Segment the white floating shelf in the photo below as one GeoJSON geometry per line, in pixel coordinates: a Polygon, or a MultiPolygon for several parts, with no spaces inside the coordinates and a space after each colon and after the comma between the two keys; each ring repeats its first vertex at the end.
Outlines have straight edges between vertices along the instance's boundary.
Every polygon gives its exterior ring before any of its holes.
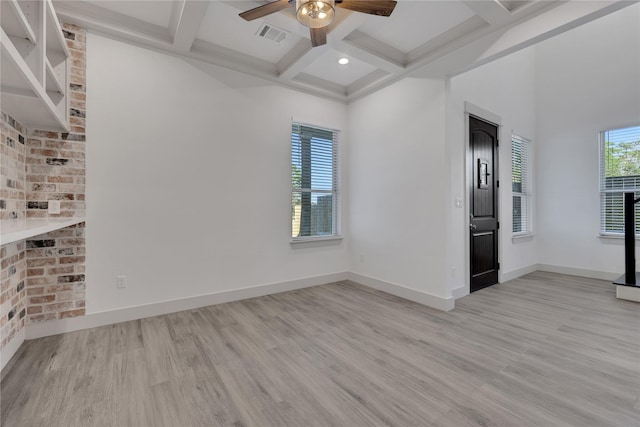
{"type": "Polygon", "coordinates": [[[69,52],[61,28],[50,0],[0,0],[1,14],[0,46],[1,50],[0,67],[0,100],[3,112],[8,114],[28,128],[62,131],[69,131],[68,90],[68,62],[69,52]]]}
{"type": "Polygon", "coordinates": [[[63,85],[59,81],[55,71],[48,58],[46,60],[46,85],[45,85],[47,92],[56,92],[63,96],[65,92],[63,85]]]}
{"type": "MultiPolygon", "coordinates": [[[[36,45],[37,41],[37,38],[27,16],[20,5],[17,0],[1,0],[1,23],[2,27],[10,36],[24,38],[29,40],[36,45]]],[[[34,6],[33,2],[29,3],[25,1],[25,7],[29,16],[33,18],[30,9],[34,6]]]]}
{"type": "Polygon", "coordinates": [[[0,221],[0,245],[3,245],[19,241],[64,228],[84,222],[86,218],[55,218],[51,219],[22,219],[4,220],[0,221]]]}
{"type": "Polygon", "coordinates": [[[67,46],[55,11],[51,2],[45,2],[46,16],[46,48],[48,57],[52,53],[58,53],[65,58],[69,57],[70,53],[67,46]]]}

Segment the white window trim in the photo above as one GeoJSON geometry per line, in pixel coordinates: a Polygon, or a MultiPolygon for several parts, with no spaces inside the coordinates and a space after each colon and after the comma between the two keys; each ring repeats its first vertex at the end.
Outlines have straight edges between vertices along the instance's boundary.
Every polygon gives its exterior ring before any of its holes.
{"type": "MultiPolygon", "coordinates": [[[[626,236],[622,233],[607,233],[601,232],[597,237],[604,240],[624,240],[626,236]]],[[[635,237],[635,241],[640,241],[640,235],[636,234],[635,237]]]]}
{"type": "MultiPolygon", "coordinates": [[[[598,194],[600,199],[599,206],[599,229],[598,238],[605,240],[618,240],[626,238],[624,232],[618,232],[604,231],[603,208],[602,195],[606,193],[624,193],[624,190],[613,190],[604,188],[603,180],[605,177],[605,169],[606,167],[604,163],[605,149],[605,136],[606,132],[635,127],[640,127],[640,124],[632,124],[630,125],[614,127],[598,132],[598,147],[599,177],[598,182],[599,190],[598,194]]],[[[636,241],[640,240],[640,234],[635,234],[635,239],[636,241]]],[[[640,189],[635,189],[637,193],[640,189]]]]}
{"type": "MultiPolygon", "coordinates": [[[[512,159],[513,153],[513,140],[517,139],[526,144],[527,154],[527,162],[526,166],[527,170],[527,180],[528,192],[520,193],[514,193],[512,189],[513,177],[511,179],[511,198],[513,204],[513,194],[520,194],[527,198],[527,213],[526,215],[528,228],[526,231],[516,232],[512,232],[512,241],[529,238],[535,236],[534,219],[533,172],[533,153],[532,140],[521,136],[512,131],[511,136],[510,152],[511,154],[510,158],[512,159]]],[[[513,218],[512,216],[511,230],[513,230],[513,218]]],[[[513,167],[512,168],[511,173],[513,173],[513,167]]]]}
{"type": "MultiPolygon", "coordinates": [[[[340,214],[341,210],[340,173],[340,160],[339,147],[340,149],[339,139],[340,131],[329,127],[316,125],[306,122],[296,120],[292,117],[290,132],[291,137],[294,125],[303,126],[324,130],[332,132],[334,137],[333,142],[334,180],[333,185],[333,189],[326,194],[333,194],[332,218],[333,234],[329,235],[304,236],[298,237],[292,237],[293,233],[293,225],[291,221],[289,229],[290,243],[293,246],[306,243],[318,243],[342,240],[340,214]]],[[[291,186],[291,195],[294,190],[291,186]]],[[[291,147],[289,153],[291,156],[291,147]]]]}
{"type": "Polygon", "coordinates": [[[291,238],[290,243],[291,245],[295,245],[299,244],[319,242],[338,241],[345,239],[342,235],[332,235],[330,236],[317,236],[301,237],[291,238]]]}

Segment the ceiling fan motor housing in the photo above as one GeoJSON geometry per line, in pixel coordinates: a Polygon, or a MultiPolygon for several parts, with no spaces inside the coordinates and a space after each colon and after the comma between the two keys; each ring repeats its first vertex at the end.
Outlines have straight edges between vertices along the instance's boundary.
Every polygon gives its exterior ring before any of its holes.
{"type": "Polygon", "coordinates": [[[328,26],[333,21],[335,14],[335,0],[296,0],[296,15],[299,22],[310,28],[322,28],[328,26]]]}

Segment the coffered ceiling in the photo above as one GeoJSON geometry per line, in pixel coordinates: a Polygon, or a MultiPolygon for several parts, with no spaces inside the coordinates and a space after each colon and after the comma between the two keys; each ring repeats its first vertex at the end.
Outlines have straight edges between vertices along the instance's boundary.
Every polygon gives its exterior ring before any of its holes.
{"type": "Polygon", "coordinates": [[[239,13],[266,3],[262,1],[136,0],[106,0],[68,1],[54,0],[54,6],[61,20],[83,26],[93,31],[189,59],[227,68],[260,77],[315,94],[346,101],[358,98],[412,73],[440,76],[455,74],[623,7],[633,2],[616,1],[462,0],[399,0],[391,17],[369,15],[336,8],[336,18],[329,28],[327,45],[312,48],[308,29],[296,20],[294,6],[257,20],[248,22],[239,17],[239,13]],[[340,66],[337,61],[344,56],[351,62],[340,66]]]}

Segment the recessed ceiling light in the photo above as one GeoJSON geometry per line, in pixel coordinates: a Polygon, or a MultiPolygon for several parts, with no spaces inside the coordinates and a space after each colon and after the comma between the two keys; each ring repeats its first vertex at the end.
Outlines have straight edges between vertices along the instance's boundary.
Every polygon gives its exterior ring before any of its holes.
{"type": "Polygon", "coordinates": [[[343,57],[339,59],[338,62],[341,65],[345,65],[349,63],[349,59],[345,57],[343,57]]]}

